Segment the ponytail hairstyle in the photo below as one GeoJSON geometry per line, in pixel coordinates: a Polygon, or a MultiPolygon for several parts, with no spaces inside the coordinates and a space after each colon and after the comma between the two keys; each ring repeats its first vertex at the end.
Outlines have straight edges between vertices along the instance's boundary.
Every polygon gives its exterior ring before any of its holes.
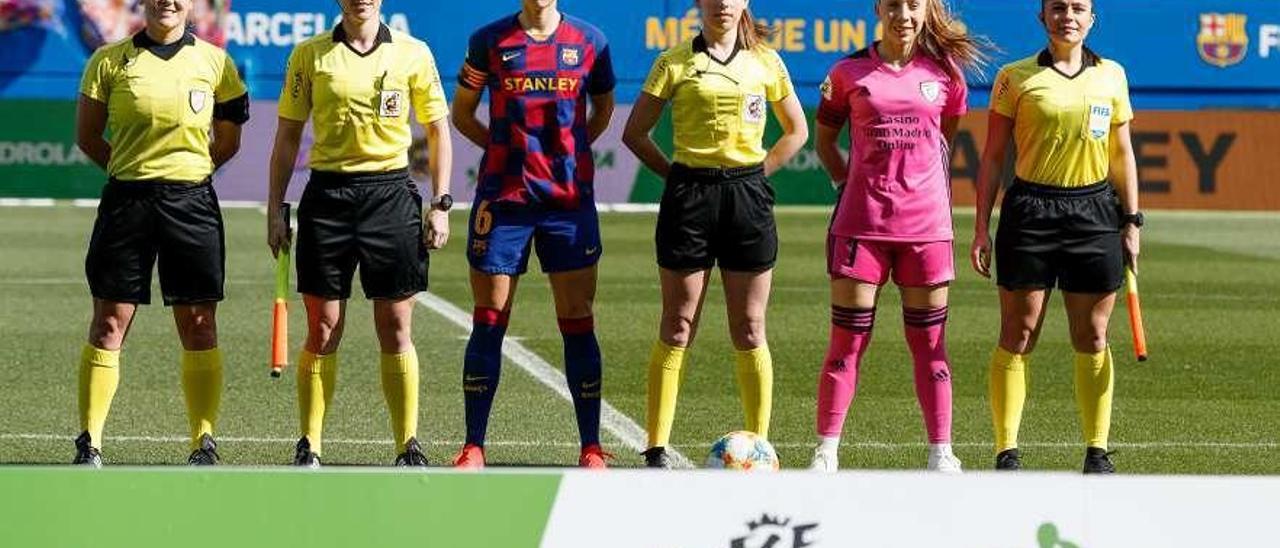
{"type": "Polygon", "coordinates": [[[763,22],[756,21],[749,8],[744,8],[738,26],[738,40],[741,47],[747,50],[753,50],[762,45],[776,34],[776,29],[763,22]]]}
{"type": "Polygon", "coordinates": [[[924,27],[918,39],[918,46],[928,55],[941,62],[953,76],[961,76],[961,72],[970,72],[981,75],[988,66],[991,59],[990,52],[997,51],[996,47],[986,36],[976,36],[969,33],[965,26],[952,12],[944,0],[926,0],[927,4],[924,27]]]}

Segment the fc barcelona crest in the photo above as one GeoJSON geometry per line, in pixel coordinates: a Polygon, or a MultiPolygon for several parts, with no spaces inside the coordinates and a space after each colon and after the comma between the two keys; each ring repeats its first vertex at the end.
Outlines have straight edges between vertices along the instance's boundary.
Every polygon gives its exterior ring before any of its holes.
{"type": "Polygon", "coordinates": [[[575,67],[581,64],[581,54],[579,48],[567,47],[561,50],[561,61],[566,66],[575,67]]]}
{"type": "Polygon", "coordinates": [[[1200,15],[1200,29],[1197,40],[1197,48],[1202,59],[1209,64],[1222,68],[1228,67],[1239,63],[1246,57],[1249,41],[1246,28],[1247,16],[1243,14],[1227,13],[1228,14],[1209,13],[1200,15]]]}
{"type": "Polygon", "coordinates": [[[189,91],[189,105],[193,113],[198,114],[203,110],[206,104],[208,95],[206,91],[197,89],[189,91]]]}

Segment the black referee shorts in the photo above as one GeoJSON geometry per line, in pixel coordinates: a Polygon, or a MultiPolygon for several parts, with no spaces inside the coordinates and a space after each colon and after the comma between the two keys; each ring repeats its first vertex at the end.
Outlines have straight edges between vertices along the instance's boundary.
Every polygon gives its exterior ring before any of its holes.
{"type": "Polygon", "coordinates": [[[358,265],[365,296],[370,299],[399,299],[427,290],[428,253],[422,239],[422,199],[405,169],[380,173],[342,173],[313,171],[299,205],[298,215],[297,268],[299,293],[343,301],[350,297],[354,273],[358,265]]]}
{"type": "Polygon", "coordinates": [[[675,163],[669,174],[661,201],[656,231],[657,262],[662,268],[681,271],[707,270],[718,264],[722,270],[745,272],[762,272],[773,268],[777,259],[778,241],[773,211],[776,196],[761,166],[719,169],[696,169],[675,163]]]}
{"type": "Polygon", "coordinates": [[[1105,182],[1079,188],[1061,188],[1015,180],[1003,199],[995,246],[997,283],[1005,289],[1050,289],[1056,286],[1067,292],[1090,293],[1109,293],[1118,290],[1124,280],[1124,262],[1121,235],[1122,217],[1121,206],[1113,187],[1105,182]]]}
{"type": "Polygon", "coordinates": [[[112,179],[103,190],[85,262],[85,272],[92,295],[97,298],[121,303],[150,304],[151,272],[157,261],[162,295],[166,306],[222,301],[224,294],[225,266],[225,242],[223,221],[217,197],[210,180],[199,183],[164,181],[120,181],[112,179]]]}

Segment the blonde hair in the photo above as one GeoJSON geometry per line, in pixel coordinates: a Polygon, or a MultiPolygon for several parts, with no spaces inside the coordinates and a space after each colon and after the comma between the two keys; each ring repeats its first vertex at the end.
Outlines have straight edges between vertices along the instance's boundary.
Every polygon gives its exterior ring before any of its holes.
{"type": "Polygon", "coordinates": [[[738,27],[738,40],[743,49],[752,50],[762,45],[769,40],[775,35],[776,29],[763,22],[756,21],[749,8],[744,8],[738,27]]]}
{"type": "Polygon", "coordinates": [[[957,73],[966,71],[981,75],[990,62],[991,57],[988,52],[997,50],[996,46],[985,36],[976,36],[968,32],[967,28],[954,14],[944,0],[926,0],[927,4],[923,30],[918,39],[918,45],[926,54],[942,62],[950,72],[957,73]]]}

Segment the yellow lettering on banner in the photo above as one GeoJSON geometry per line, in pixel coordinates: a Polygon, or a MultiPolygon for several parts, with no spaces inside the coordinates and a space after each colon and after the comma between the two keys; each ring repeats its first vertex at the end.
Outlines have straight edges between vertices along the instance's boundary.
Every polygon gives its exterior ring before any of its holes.
{"type": "Polygon", "coordinates": [[[676,43],[691,39],[700,32],[700,21],[697,9],[691,9],[686,12],[684,16],[680,21],[680,35],[676,43]]]}
{"type": "Polygon", "coordinates": [[[664,18],[652,17],[646,18],[645,31],[645,48],[651,50],[665,50],[693,37],[698,33],[700,24],[697,9],[690,9],[680,18],[670,17],[664,18]]]}
{"type": "Polygon", "coordinates": [[[805,51],[805,30],[807,25],[807,21],[800,19],[788,19],[783,27],[783,51],[790,52],[801,52],[805,51]]]}
{"type": "Polygon", "coordinates": [[[847,52],[862,49],[867,46],[866,23],[863,19],[855,22],[847,20],[818,20],[815,25],[815,48],[821,53],[847,52]]]}
{"type": "MultiPolygon", "coordinates": [[[[761,19],[776,30],[773,37],[766,41],[766,45],[781,52],[798,53],[807,52],[810,48],[821,53],[846,53],[867,47],[871,41],[868,36],[868,21],[863,19],[816,19],[812,21],[801,18],[783,18],[761,19]],[[813,30],[811,43],[809,29],[812,24],[813,30]]],[[[692,38],[699,32],[700,21],[697,9],[690,9],[681,17],[650,17],[645,20],[645,48],[651,50],[666,50],[692,38]]],[[[883,38],[883,26],[877,23],[874,28],[874,41],[883,38]]]]}
{"type": "Polygon", "coordinates": [[[768,23],[777,31],[773,38],[767,41],[767,45],[776,50],[786,52],[804,52],[806,48],[805,41],[805,30],[808,23],[805,19],[793,18],[789,19],[774,19],[768,23]]]}
{"type": "Polygon", "coordinates": [[[664,50],[669,49],[674,42],[677,31],[678,21],[674,18],[661,19],[657,17],[650,17],[646,20],[645,37],[645,48],[651,50],[664,50]]]}

